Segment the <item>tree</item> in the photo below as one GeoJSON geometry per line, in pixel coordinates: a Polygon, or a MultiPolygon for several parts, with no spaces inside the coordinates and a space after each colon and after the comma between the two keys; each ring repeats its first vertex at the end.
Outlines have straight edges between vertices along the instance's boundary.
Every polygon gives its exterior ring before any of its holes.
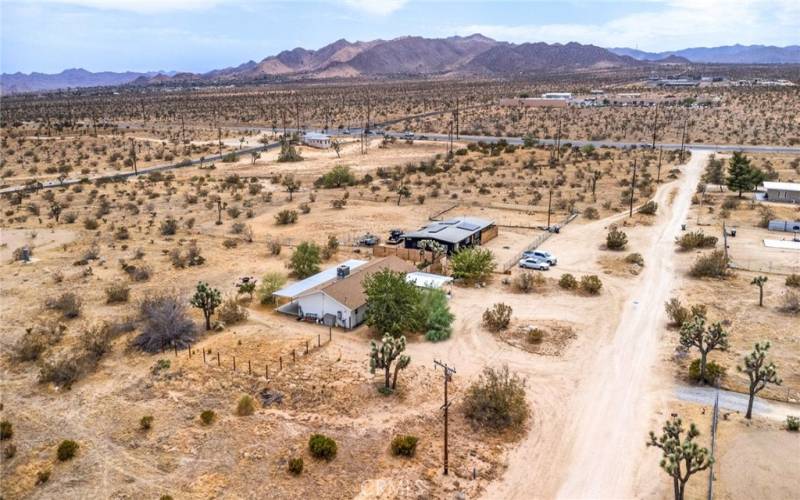
{"type": "Polygon", "coordinates": [[[284,286],[287,280],[285,276],[278,272],[269,272],[262,277],[261,284],[256,292],[262,305],[274,304],[274,299],[273,294],[278,290],[284,286]]]}
{"type": "Polygon", "coordinates": [[[435,342],[448,339],[452,333],[452,323],[455,318],[449,308],[447,295],[442,291],[435,288],[430,290],[424,290],[421,294],[420,308],[421,312],[420,316],[424,322],[425,338],[430,341],[435,342]]]}
{"type": "Polygon", "coordinates": [[[410,189],[404,184],[399,187],[397,191],[398,195],[397,206],[399,206],[401,201],[402,197],[408,198],[410,197],[412,193],[410,189]]]}
{"type": "Polygon", "coordinates": [[[373,339],[370,343],[370,372],[374,374],[377,369],[383,369],[385,378],[384,390],[387,391],[396,389],[396,383],[399,370],[404,369],[410,364],[410,357],[406,355],[400,354],[406,349],[406,339],[404,335],[396,338],[388,333],[385,333],[379,346],[373,339]],[[394,374],[390,381],[391,369],[391,365],[396,361],[394,374]]]}
{"type": "Polygon", "coordinates": [[[691,476],[696,473],[706,469],[714,463],[714,458],[710,456],[708,449],[698,445],[694,440],[700,433],[692,422],[684,440],[680,440],[683,432],[682,422],[679,417],[673,416],[671,421],[667,421],[663,427],[663,433],[658,439],[651,430],[647,446],[654,446],[661,449],[663,453],[660,465],[673,479],[673,487],[675,500],[684,500],[685,486],[691,476]]]}
{"type": "Polygon", "coordinates": [[[766,356],[770,346],[770,342],[766,341],[760,343],[756,343],[753,352],[744,357],[744,366],[737,366],[737,370],[747,374],[750,380],[749,389],[749,399],[746,418],[751,419],[754,400],[756,394],[766,387],[767,384],[781,385],[782,381],[777,375],[776,366],[771,362],[765,364],[766,356]]]}
{"type": "Polygon", "coordinates": [[[321,177],[318,180],[315,184],[326,188],[336,188],[355,184],[355,177],[349,167],[341,165],[337,165],[321,177]]]}
{"type": "Polygon", "coordinates": [[[331,142],[331,146],[337,154],[337,158],[340,158],[341,145],[339,141],[335,139],[334,138],[331,142]]]}
{"type": "Polygon", "coordinates": [[[251,163],[253,166],[256,162],[261,156],[260,152],[254,151],[253,151],[250,153],[251,157],[251,163]]]}
{"type": "Polygon", "coordinates": [[[538,140],[534,137],[532,133],[528,132],[523,137],[523,146],[526,148],[531,148],[535,147],[538,143],[538,140]]]}
{"type": "Polygon", "coordinates": [[[319,246],[312,242],[303,241],[297,246],[290,260],[289,267],[298,278],[302,279],[320,272],[321,254],[321,250],[319,246]]]}
{"type": "Polygon", "coordinates": [[[737,191],[740,199],[744,191],[751,191],[760,183],[764,180],[764,175],[761,170],[752,166],[749,159],[741,152],[734,152],[732,157],[729,162],[727,184],[728,188],[733,191],[737,191]]]}
{"type": "Polygon", "coordinates": [[[207,283],[200,281],[197,285],[196,291],[194,295],[190,300],[190,304],[194,307],[202,310],[205,320],[206,330],[211,330],[211,324],[210,319],[216,309],[222,302],[221,292],[217,289],[210,287],[207,283]]]}
{"type": "Polygon", "coordinates": [[[50,216],[54,219],[57,224],[59,221],[60,213],[61,215],[63,208],[62,206],[59,202],[55,201],[50,205],[49,213],[50,211],[50,216]]]}
{"type": "Polygon", "coordinates": [[[421,240],[417,243],[417,247],[422,251],[430,251],[432,254],[432,263],[435,263],[446,253],[447,249],[444,245],[437,241],[428,239],[424,239],[426,240],[421,240]]]}
{"type": "Polygon", "coordinates": [[[289,194],[289,201],[292,201],[293,196],[293,192],[299,191],[301,185],[300,181],[295,179],[294,175],[288,173],[283,179],[281,184],[284,186],[289,194]]]}
{"type": "Polygon", "coordinates": [[[496,267],[492,252],[487,249],[469,247],[461,250],[452,255],[451,260],[452,273],[454,278],[460,279],[469,284],[483,281],[489,277],[496,267]]]}
{"type": "Polygon", "coordinates": [[[680,330],[680,344],[688,349],[694,347],[698,349],[701,355],[700,368],[700,380],[705,382],[707,354],[713,350],[725,351],[729,348],[728,339],[728,334],[722,327],[721,323],[718,322],[706,328],[706,318],[702,315],[693,315],[690,321],[684,322],[680,330]]]}
{"type": "Polygon", "coordinates": [[[715,184],[719,186],[721,191],[725,183],[724,161],[716,158],[712,155],[709,159],[705,172],[702,177],[703,182],[710,184],[715,184]]]}
{"type": "Polygon", "coordinates": [[[389,269],[384,269],[366,277],[362,284],[367,300],[366,323],[376,331],[396,337],[410,331],[417,331],[422,325],[419,317],[420,291],[414,284],[407,282],[403,273],[393,271],[389,269]]]}
{"type": "Polygon", "coordinates": [[[756,285],[759,289],[759,306],[763,307],[763,289],[765,284],[769,279],[765,276],[757,276],[751,281],[751,285],[756,285]]]}

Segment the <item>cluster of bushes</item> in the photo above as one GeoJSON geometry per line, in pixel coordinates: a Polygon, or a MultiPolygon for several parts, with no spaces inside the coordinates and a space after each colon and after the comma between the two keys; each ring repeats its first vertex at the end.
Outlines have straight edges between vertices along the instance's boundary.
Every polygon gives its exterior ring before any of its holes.
{"type": "Polygon", "coordinates": [[[702,382],[710,385],[714,385],[725,376],[726,369],[722,366],[713,361],[707,362],[705,370],[705,376],[701,378],[701,360],[698,358],[691,362],[689,369],[689,378],[695,382],[702,382]]]}
{"type": "Polygon", "coordinates": [[[27,328],[26,331],[17,343],[14,349],[15,357],[21,361],[36,361],[48,348],[57,344],[63,337],[66,331],[66,326],[57,322],[50,321],[27,328]]]}
{"type": "Polygon", "coordinates": [[[315,181],[314,184],[317,188],[322,187],[329,189],[355,185],[356,179],[349,167],[340,165],[335,167],[315,181]]]}
{"type": "Polygon", "coordinates": [[[77,345],[58,354],[47,360],[43,360],[40,365],[39,382],[44,383],[49,382],[59,386],[68,388],[83,376],[94,370],[102,357],[109,351],[115,332],[108,323],[99,323],[87,327],[79,337],[77,345]]]}
{"type": "Polygon", "coordinates": [[[45,302],[45,306],[49,309],[59,311],[64,319],[71,319],[76,318],[80,315],[82,307],[82,301],[74,292],[66,292],[57,297],[48,299],[45,302]]]}
{"type": "Polygon", "coordinates": [[[670,325],[679,328],[685,323],[694,317],[700,317],[705,318],[707,314],[707,309],[705,305],[701,304],[697,304],[693,305],[689,308],[685,307],[678,298],[673,298],[665,303],[665,310],[670,321],[670,325]]]}
{"type": "Polygon", "coordinates": [[[122,269],[129,277],[133,281],[137,282],[148,281],[153,270],[148,266],[144,264],[138,265],[131,264],[123,259],[120,259],[120,265],[122,269]]]}
{"type": "Polygon", "coordinates": [[[705,235],[702,230],[685,233],[680,237],[676,238],[676,242],[682,251],[686,251],[698,248],[711,248],[715,247],[718,240],[718,238],[714,236],[705,235]]]}
{"type": "Polygon", "coordinates": [[[229,297],[223,301],[218,310],[218,319],[225,325],[229,325],[241,322],[247,319],[248,315],[247,309],[241,306],[235,297],[229,297]]]}

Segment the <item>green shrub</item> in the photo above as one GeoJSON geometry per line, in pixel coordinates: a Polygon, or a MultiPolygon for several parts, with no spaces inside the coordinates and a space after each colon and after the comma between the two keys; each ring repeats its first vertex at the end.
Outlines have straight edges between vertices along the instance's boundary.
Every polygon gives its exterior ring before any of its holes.
{"type": "Polygon", "coordinates": [[[711,248],[715,247],[718,240],[718,237],[705,235],[701,230],[686,233],[675,240],[681,250],[686,251],[698,248],[711,248]]]}
{"type": "Polygon", "coordinates": [[[277,225],[284,225],[293,224],[297,222],[298,218],[298,213],[294,210],[290,210],[286,209],[279,212],[275,216],[275,220],[277,225]]]}
{"type": "Polygon", "coordinates": [[[486,328],[492,331],[497,332],[506,329],[510,323],[512,311],[511,307],[503,303],[496,303],[490,308],[484,311],[483,316],[483,323],[486,328]]]}
{"type": "Polygon", "coordinates": [[[615,226],[611,226],[611,227],[607,235],[606,245],[609,250],[621,250],[625,248],[627,244],[628,240],[627,235],[615,226]]]}
{"type": "Polygon", "coordinates": [[[647,215],[654,215],[658,208],[658,203],[652,200],[644,204],[638,211],[639,213],[647,215]]]}
{"type": "Polygon", "coordinates": [[[512,282],[512,287],[517,291],[523,293],[529,293],[538,288],[541,288],[547,282],[541,272],[533,272],[525,271],[515,276],[512,282]]]}
{"type": "Polygon", "coordinates": [[[150,430],[152,427],[152,425],[154,418],[153,416],[143,416],[140,420],[140,429],[144,431],[150,430]]]}
{"type": "Polygon", "coordinates": [[[789,415],[786,419],[787,430],[794,432],[800,431],[800,418],[798,417],[789,415]]]}
{"type": "Polygon", "coordinates": [[[393,455],[399,455],[411,457],[415,454],[418,441],[417,437],[410,435],[396,435],[391,442],[391,450],[393,455]]]}
{"type": "Polygon", "coordinates": [[[237,405],[236,414],[239,416],[248,416],[253,414],[255,410],[255,402],[253,398],[248,395],[243,395],[240,399],[237,405]]]}
{"type": "Polygon", "coordinates": [[[639,253],[629,253],[625,258],[625,262],[638,265],[642,267],[644,266],[644,260],[643,256],[639,253]]]}
{"type": "Polygon", "coordinates": [[[130,292],[130,288],[126,285],[120,282],[118,282],[108,286],[105,290],[107,304],[120,303],[124,303],[128,301],[130,292]]]}
{"type": "Polygon", "coordinates": [[[670,326],[681,327],[684,323],[690,319],[690,313],[689,309],[682,305],[679,299],[673,298],[665,304],[665,310],[670,320],[670,326]]]}
{"type": "Polygon", "coordinates": [[[261,282],[256,292],[260,303],[263,305],[270,305],[275,304],[273,294],[274,293],[285,285],[287,280],[286,276],[278,272],[269,272],[262,277],[261,282]]]}
{"type": "Polygon", "coordinates": [[[469,284],[485,281],[491,274],[494,270],[496,266],[492,252],[488,249],[469,247],[461,250],[452,255],[451,260],[452,276],[469,284]]]}
{"type": "Polygon", "coordinates": [[[313,434],[309,440],[309,449],[314,457],[327,460],[331,460],[337,455],[337,444],[333,439],[321,434],[313,434]]]}
{"type": "Polygon", "coordinates": [[[800,274],[792,274],[788,276],[787,276],[785,281],[785,285],[788,287],[800,288],[800,274]]]}
{"type": "MultiPolygon", "coordinates": [[[[710,385],[715,385],[716,381],[722,379],[725,375],[727,369],[713,361],[706,362],[705,380],[702,381],[710,385]]],[[[689,369],[689,378],[695,382],[701,382],[700,377],[700,368],[701,360],[698,358],[691,362],[689,369]]]]}
{"type": "Polygon", "coordinates": [[[50,477],[50,471],[51,470],[47,469],[46,470],[42,470],[37,472],[36,481],[36,485],[41,485],[47,483],[50,477]]]}
{"type": "Polygon", "coordinates": [[[564,289],[575,289],[578,285],[576,278],[572,274],[568,273],[563,273],[559,280],[559,286],[564,289]]]}
{"type": "Polygon", "coordinates": [[[445,293],[440,290],[424,290],[420,295],[419,313],[422,321],[424,321],[425,336],[426,340],[433,342],[443,341],[449,338],[452,333],[452,325],[454,317],[449,308],[449,302],[445,293]]]}
{"type": "Polygon", "coordinates": [[[210,410],[206,410],[202,412],[201,411],[200,418],[201,422],[205,425],[211,425],[214,421],[216,419],[216,415],[214,411],[210,410]]]}
{"type": "Polygon", "coordinates": [[[288,471],[294,475],[298,475],[301,474],[304,468],[304,462],[302,457],[298,457],[292,458],[288,461],[288,471]]]}
{"type": "Polygon", "coordinates": [[[586,275],[581,278],[580,283],[580,287],[582,291],[591,295],[595,295],[599,294],[602,287],[602,283],[598,276],[594,275],[586,275]]]}
{"type": "Polygon", "coordinates": [[[350,168],[346,166],[338,165],[318,179],[315,183],[318,187],[331,188],[336,188],[355,184],[356,180],[350,168]]]}
{"type": "Polygon", "coordinates": [[[13,438],[13,426],[11,422],[7,420],[2,420],[0,423],[0,440],[7,440],[13,438]]]}
{"type": "Polygon", "coordinates": [[[526,339],[528,343],[534,344],[539,343],[543,340],[545,332],[539,328],[533,328],[527,332],[526,339]]]}
{"type": "Polygon", "coordinates": [[[723,278],[728,275],[728,266],[729,262],[724,252],[720,250],[716,250],[708,254],[704,255],[697,258],[690,271],[691,277],[706,277],[723,278]]]}
{"type": "Polygon", "coordinates": [[[59,461],[66,461],[72,459],[75,455],[79,447],[78,443],[72,440],[63,440],[59,445],[57,451],[57,456],[59,461]]]}
{"type": "Polygon", "coordinates": [[[496,370],[490,367],[485,368],[479,379],[468,388],[464,400],[464,414],[476,424],[497,430],[509,428],[519,428],[524,422],[528,415],[524,381],[516,375],[510,375],[508,367],[504,365],[502,369],[496,370]]]}
{"type": "Polygon", "coordinates": [[[178,227],[178,223],[172,216],[168,216],[165,220],[161,222],[160,227],[160,234],[164,236],[168,236],[175,235],[177,231],[178,227]]]}
{"type": "Polygon", "coordinates": [[[594,207],[589,206],[591,207],[588,207],[583,210],[583,214],[587,219],[591,220],[595,220],[599,218],[599,214],[598,210],[594,207]]]}

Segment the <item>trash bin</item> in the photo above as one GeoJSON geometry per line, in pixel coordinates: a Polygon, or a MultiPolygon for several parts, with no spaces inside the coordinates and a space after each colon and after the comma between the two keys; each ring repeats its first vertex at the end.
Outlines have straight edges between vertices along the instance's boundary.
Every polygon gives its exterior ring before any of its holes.
{"type": "Polygon", "coordinates": [[[681,226],[681,230],[684,231],[686,230],[686,224],[682,224],[681,226]]]}
{"type": "Polygon", "coordinates": [[[730,236],[733,237],[737,236],[736,235],[736,229],[732,229],[730,232],[730,236]]]}

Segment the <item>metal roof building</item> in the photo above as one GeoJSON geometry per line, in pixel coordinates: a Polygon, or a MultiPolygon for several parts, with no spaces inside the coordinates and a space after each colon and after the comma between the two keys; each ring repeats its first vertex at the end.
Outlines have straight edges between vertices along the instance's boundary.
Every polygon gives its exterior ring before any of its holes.
{"type": "Polygon", "coordinates": [[[416,231],[402,234],[406,248],[418,248],[418,243],[423,240],[431,240],[439,242],[447,248],[447,253],[450,254],[463,247],[480,245],[482,241],[482,234],[497,227],[492,220],[473,217],[462,217],[441,221],[436,221],[416,231]]]}

